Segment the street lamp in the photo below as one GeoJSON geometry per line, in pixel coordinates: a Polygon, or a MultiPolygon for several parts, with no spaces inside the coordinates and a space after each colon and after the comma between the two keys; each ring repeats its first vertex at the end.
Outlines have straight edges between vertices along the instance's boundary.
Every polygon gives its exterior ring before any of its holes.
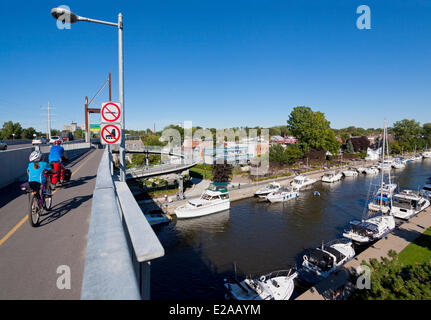
{"type": "Polygon", "coordinates": [[[51,15],[56,19],[60,21],[64,21],[70,23],[74,23],[79,21],[83,21],[115,26],[118,28],[118,37],[119,41],[118,45],[119,59],[119,101],[123,108],[122,112],[123,112],[121,124],[123,129],[122,134],[120,148],[120,181],[126,182],[125,165],[125,137],[124,133],[125,125],[124,109],[125,111],[124,102],[124,76],[123,69],[124,71],[123,52],[123,26],[122,15],[120,12],[118,15],[118,22],[116,23],[97,20],[79,16],[72,12],[64,8],[59,7],[51,9],[51,15]]]}

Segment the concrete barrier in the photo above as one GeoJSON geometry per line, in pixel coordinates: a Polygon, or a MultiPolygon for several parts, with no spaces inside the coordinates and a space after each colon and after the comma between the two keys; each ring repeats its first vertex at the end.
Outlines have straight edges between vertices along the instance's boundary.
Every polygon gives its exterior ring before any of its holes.
{"type": "Polygon", "coordinates": [[[33,147],[29,147],[20,149],[4,151],[0,153],[0,189],[16,181],[25,180],[27,175],[26,171],[29,161],[29,155],[34,149],[33,147]]]}
{"type": "Polygon", "coordinates": [[[31,144],[32,142],[32,140],[30,139],[28,140],[3,140],[5,141],[7,145],[14,145],[27,144],[31,144]]]}
{"type": "Polygon", "coordinates": [[[81,294],[81,299],[101,299],[105,300],[118,299],[136,300],[137,299],[150,299],[150,260],[164,255],[164,250],[155,234],[132,195],[126,183],[118,181],[114,184],[111,172],[111,161],[109,152],[106,148],[98,168],[95,189],[93,195],[90,226],[88,237],[85,266],[81,294]]]}
{"type": "MultiPolygon", "coordinates": [[[[27,176],[26,171],[29,161],[29,154],[38,147],[26,147],[28,148],[13,149],[0,152],[0,189],[16,181],[24,181],[27,176]]],[[[91,143],[70,143],[63,146],[68,156],[69,160],[72,160],[91,150],[91,143]]],[[[41,146],[40,149],[43,154],[43,160],[47,162],[50,148],[49,146],[41,146]]]]}

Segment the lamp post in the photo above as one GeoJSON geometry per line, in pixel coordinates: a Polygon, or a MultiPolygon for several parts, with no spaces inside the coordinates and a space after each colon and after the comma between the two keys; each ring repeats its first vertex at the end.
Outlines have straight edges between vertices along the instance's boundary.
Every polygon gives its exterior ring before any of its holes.
{"type": "Polygon", "coordinates": [[[64,8],[59,7],[51,9],[51,14],[55,19],[71,23],[82,21],[102,24],[107,25],[114,26],[118,28],[118,36],[119,44],[118,42],[119,64],[119,101],[123,108],[122,113],[122,117],[121,124],[123,129],[122,133],[119,156],[120,154],[120,181],[126,182],[125,167],[125,135],[124,137],[125,122],[124,109],[125,111],[124,102],[124,76],[123,69],[124,71],[123,52],[123,26],[122,15],[120,12],[118,15],[118,22],[116,23],[97,20],[79,16],[68,10],[64,8]]]}

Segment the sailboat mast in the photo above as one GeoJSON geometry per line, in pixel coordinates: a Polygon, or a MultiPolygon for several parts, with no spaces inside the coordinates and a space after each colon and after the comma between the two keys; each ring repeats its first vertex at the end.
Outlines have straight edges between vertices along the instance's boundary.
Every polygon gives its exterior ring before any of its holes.
{"type": "Polygon", "coordinates": [[[381,176],[381,180],[380,195],[381,199],[380,200],[380,211],[382,212],[383,191],[384,175],[384,164],[385,154],[385,150],[386,144],[385,146],[386,136],[386,118],[384,121],[383,141],[382,151],[381,176]]]}

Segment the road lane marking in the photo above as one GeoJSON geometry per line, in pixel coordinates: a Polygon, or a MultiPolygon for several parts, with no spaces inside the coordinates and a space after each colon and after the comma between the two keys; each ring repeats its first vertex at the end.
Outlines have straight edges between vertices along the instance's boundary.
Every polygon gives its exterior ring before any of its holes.
{"type": "MultiPolygon", "coordinates": [[[[27,215],[19,221],[1,240],[0,238],[0,247],[4,243],[21,227],[28,219],[28,215],[27,215]]],[[[84,162],[70,175],[72,176],[80,170],[84,164],[85,164],[93,157],[88,157],[88,158],[84,160],[84,162]]],[[[56,189],[51,193],[53,194],[59,190],[60,189],[56,189]]],[[[93,156],[94,158],[94,153],[93,156]]]]}

